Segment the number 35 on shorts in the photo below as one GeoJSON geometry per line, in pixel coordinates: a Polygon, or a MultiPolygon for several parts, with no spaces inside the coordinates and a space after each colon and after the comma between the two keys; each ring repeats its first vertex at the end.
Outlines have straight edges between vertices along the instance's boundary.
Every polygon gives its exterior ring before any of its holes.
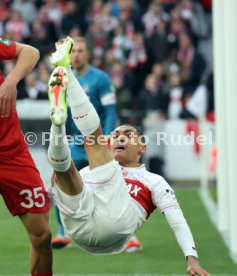
{"type": "Polygon", "coordinates": [[[45,204],[46,200],[45,199],[45,195],[43,192],[43,187],[38,187],[34,188],[32,190],[28,189],[21,190],[19,194],[23,199],[21,203],[20,203],[22,207],[29,209],[34,207],[41,208],[46,205],[45,204]]]}

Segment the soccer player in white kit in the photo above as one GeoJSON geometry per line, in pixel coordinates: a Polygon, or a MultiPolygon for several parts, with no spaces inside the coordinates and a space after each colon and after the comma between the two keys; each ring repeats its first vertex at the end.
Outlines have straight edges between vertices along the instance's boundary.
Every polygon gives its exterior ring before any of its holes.
{"type": "Polygon", "coordinates": [[[123,125],[116,128],[112,134],[110,150],[107,146],[107,141],[102,132],[98,115],[82,88],[72,73],[70,66],[70,53],[73,41],[69,37],[64,40],[56,43],[56,52],[51,55],[51,63],[55,68],[49,80],[49,96],[51,111],[51,139],[48,151],[49,161],[55,173],[55,182],[53,190],[60,212],[61,219],[66,232],[73,241],[81,248],[95,254],[113,254],[123,251],[128,240],[145,221],[156,208],[164,214],[175,235],[178,242],[187,260],[188,265],[187,270],[190,275],[198,275],[205,276],[209,275],[199,264],[197,253],[190,229],[183,215],[175,196],[174,192],[167,182],[160,176],[147,171],[144,165],[139,163],[140,158],[146,149],[142,134],[138,129],[130,125],[123,125]],[[75,124],[84,136],[84,143],[89,162],[89,166],[78,172],[70,156],[70,150],[67,141],[64,124],[67,116],[66,95],[71,108],[72,116],[75,124]]]}

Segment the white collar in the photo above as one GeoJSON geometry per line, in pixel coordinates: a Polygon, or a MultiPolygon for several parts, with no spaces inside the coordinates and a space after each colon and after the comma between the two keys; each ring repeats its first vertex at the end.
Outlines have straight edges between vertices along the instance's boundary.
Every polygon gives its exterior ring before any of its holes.
{"type": "Polygon", "coordinates": [[[140,164],[140,166],[136,167],[125,167],[121,166],[122,169],[125,170],[134,170],[143,169],[141,170],[146,169],[145,164],[140,164]]]}

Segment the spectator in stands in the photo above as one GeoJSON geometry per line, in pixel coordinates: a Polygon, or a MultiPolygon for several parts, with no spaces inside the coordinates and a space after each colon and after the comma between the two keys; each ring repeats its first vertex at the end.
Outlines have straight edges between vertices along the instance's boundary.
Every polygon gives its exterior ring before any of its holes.
{"type": "Polygon", "coordinates": [[[123,63],[126,59],[127,54],[131,44],[129,40],[127,39],[125,34],[123,31],[122,27],[120,25],[116,27],[114,31],[114,36],[112,40],[112,54],[116,60],[123,61],[123,63]]]}
{"type": "Polygon", "coordinates": [[[115,62],[112,67],[112,69],[110,75],[112,79],[113,85],[115,89],[117,102],[117,109],[120,122],[123,121],[122,115],[124,111],[130,108],[132,103],[132,93],[130,87],[132,87],[133,78],[131,74],[126,73],[126,70],[124,65],[120,62],[115,62]]]}
{"type": "Polygon", "coordinates": [[[165,93],[164,88],[162,85],[161,81],[157,79],[157,77],[153,74],[151,74],[146,77],[145,83],[145,87],[140,91],[138,102],[138,105],[139,109],[143,111],[143,117],[150,116],[148,115],[152,113],[157,115],[157,118],[161,118],[163,119],[167,117],[168,99],[168,94],[165,93]]]}
{"type": "Polygon", "coordinates": [[[108,49],[110,50],[106,51],[105,55],[104,59],[105,57],[105,62],[104,67],[105,71],[109,73],[107,74],[111,74],[112,67],[115,62],[117,61],[121,61],[120,59],[116,59],[115,57],[112,49],[108,49]]]}
{"type": "Polygon", "coordinates": [[[165,78],[166,78],[165,73],[165,69],[163,64],[159,63],[155,63],[152,68],[152,72],[151,73],[155,75],[158,81],[160,81],[164,86],[165,78]]]}
{"type": "Polygon", "coordinates": [[[88,15],[88,20],[89,18],[90,22],[93,22],[99,19],[101,19],[103,10],[103,1],[101,0],[95,0],[93,1],[92,2],[92,6],[88,15]]]}
{"type": "Polygon", "coordinates": [[[47,39],[52,42],[56,41],[58,38],[58,32],[55,30],[57,29],[53,21],[50,19],[49,14],[48,6],[46,5],[40,7],[38,17],[36,21],[39,21],[40,24],[42,29],[45,29],[47,33],[47,39]]]}
{"type": "MultiPolygon", "coordinates": [[[[137,108],[137,100],[140,89],[144,86],[145,78],[151,74],[156,76],[159,89],[163,91],[162,95],[168,98],[171,97],[169,108],[174,104],[177,90],[183,90],[182,103],[185,104],[200,85],[205,67],[205,61],[202,55],[197,51],[197,47],[203,37],[210,37],[210,27],[206,33],[206,13],[210,14],[210,0],[202,0],[200,4],[189,0],[124,0],[108,1],[96,0],[90,1],[76,0],[72,1],[40,0],[35,1],[23,0],[15,0],[11,1],[0,1],[0,32],[9,38],[14,38],[18,40],[25,40],[40,50],[42,62],[52,50],[54,42],[62,35],[69,35],[73,37],[86,34],[91,50],[91,63],[110,74],[117,88],[117,96],[122,110],[130,109],[128,113],[118,109],[119,117],[125,122],[135,123],[142,120],[140,112],[137,108]],[[170,67],[177,67],[176,72],[168,72],[170,67]],[[15,10],[20,11],[23,17],[18,14],[15,19],[15,10]],[[184,81],[176,87],[176,84],[180,78],[184,81]]],[[[36,85],[38,93],[37,99],[45,98],[45,88],[48,69],[42,71],[40,64],[36,70],[36,85]]],[[[22,94],[17,95],[21,98],[26,97],[24,82],[20,82],[22,94]]],[[[169,110],[170,118],[176,117],[180,106],[177,101],[178,106],[175,115],[169,110]]],[[[145,104],[155,95],[149,92],[145,104]]],[[[167,107],[165,103],[161,108],[167,114],[167,107]]],[[[11,66],[7,63],[3,63],[7,71],[11,66]]],[[[158,101],[154,101],[155,106],[158,101]]]]}
{"type": "Polygon", "coordinates": [[[18,42],[22,42],[27,38],[29,37],[30,33],[29,26],[27,22],[23,19],[21,15],[18,11],[14,11],[12,10],[10,15],[10,19],[6,22],[5,29],[6,32],[11,39],[18,42]]]}
{"type": "Polygon", "coordinates": [[[149,6],[149,7],[146,13],[143,15],[142,20],[145,27],[145,33],[148,37],[153,33],[155,26],[159,23],[160,17],[159,19],[160,11],[160,6],[154,3],[154,0],[149,6]]]}
{"type": "Polygon", "coordinates": [[[180,34],[185,33],[187,33],[187,27],[180,17],[180,14],[178,8],[175,8],[171,10],[170,16],[170,20],[168,24],[168,39],[171,51],[176,50],[178,47],[178,43],[180,34]]]}
{"type": "Polygon", "coordinates": [[[28,95],[28,98],[33,99],[37,99],[38,95],[38,91],[39,92],[36,87],[36,74],[35,72],[31,72],[30,74],[26,76],[25,81],[25,85],[26,91],[28,95]]]}
{"type": "Polygon", "coordinates": [[[85,21],[85,14],[83,14],[83,10],[80,10],[80,7],[73,1],[68,1],[66,6],[63,12],[63,16],[61,22],[61,34],[65,36],[69,34],[71,30],[75,27],[80,27],[81,33],[84,34],[87,28],[85,21]]]}
{"type": "Polygon", "coordinates": [[[144,30],[144,26],[142,22],[142,18],[140,10],[135,0],[118,0],[118,2],[120,9],[120,14],[124,12],[126,12],[129,16],[130,20],[136,31],[137,32],[143,32],[144,30]]]}
{"type": "Polygon", "coordinates": [[[0,1],[0,35],[2,36],[4,33],[4,28],[5,22],[9,19],[10,13],[9,6],[8,8],[7,4],[2,1],[0,1]]]}
{"type": "Polygon", "coordinates": [[[32,30],[30,38],[31,45],[35,47],[39,50],[41,55],[41,59],[47,55],[53,48],[54,44],[49,36],[47,32],[47,26],[43,25],[38,19],[36,22],[35,20],[32,26],[32,30]]]}
{"type": "Polygon", "coordinates": [[[38,91],[38,99],[47,99],[48,97],[48,81],[50,73],[49,68],[46,62],[44,61],[40,61],[38,67],[38,77],[36,81],[36,87],[38,91]]]}
{"type": "Polygon", "coordinates": [[[99,57],[103,56],[105,52],[105,50],[107,50],[109,45],[108,34],[103,30],[102,19],[98,18],[91,23],[88,31],[86,35],[86,37],[91,57],[95,57],[94,56],[99,57]]]}
{"type": "Polygon", "coordinates": [[[165,12],[170,13],[171,11],[172,10],[173,10],[180,0],[160,0],[160,2],[162,5],[165,12]]]}
{"type": "Polygon", "coordinates": [[[11,4],[11,9],[20,13],[24,20],[28,22],[28,23],[32,23],[37,17],[37,11],[35,5],[33,1],[25,0],[14,0],[12,6],[11,4]]]}
{"type": "Polygon", "coordinates": [[[177,72],[175,73],[171,73],[169,77],[169,88],[168,86],[169,94],[168,114],[168,118],[171,119],[178,119],[183,109],[183,104],[182,100],[183,94],[183,90],[181,78],[180,74],[177,72]]]}
{"type": "Polygon", "coordinates": [[[151,36],[146,39],[146,46],[147,52],[149,59],[149,63],[152,64],[159,62],[159,63],[164,61],[168,56],[169,52],[169,44],[167,35],[166,30],[166,25],[165,21],[161,20],[160,19],[157,25],[156,24],[155,30],[151,36]],[[160,50],[158,52],[157,48],[158,49],[160,50]]]}
{"type": "Polygon", "coordinates": [[[112,15],[111,12],[111,4],[109,3],[105,3],[102,10],[102,17],[101,15],[102,21],[103,30],[106,32],[112,32],[118,25],[118,18],[112,15]]]}
{"type": "Polygon", "coordinates": [[[190,88],[189,89],[193,90],[199,85],[204,71],[206,66],[205,61],[202,55],[195,48],[192,42],[192,41],[191,37],[187,34],[182,34],[180,37],[179,44],[179,48],[177,54],[177,60],[181,67],[181,74],[186,86],[190,88]]]}
{"type": "Polygon", "coordinates": [[[128,67],[132,70],[134,70],[138,67],[143,65],[147,63],[147,57],[146,50],[145,50],[143,37],[141,33],[135,33],[132,35],[131,48],[128,58],[128,67]]]}
{"type": "Polygon", "coordinates": [[[187,22],[190,22],[192,18],[193,14],[193,5],[191,1],[189,0],[182,0],[180,6],[179,4],[179,8],[181,19],[182,19],[187,22]]]}

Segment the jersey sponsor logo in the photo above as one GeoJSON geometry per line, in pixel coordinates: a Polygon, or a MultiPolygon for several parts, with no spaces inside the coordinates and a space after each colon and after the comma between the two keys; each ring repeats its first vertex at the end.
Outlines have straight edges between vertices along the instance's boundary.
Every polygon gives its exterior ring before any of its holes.
{"type": "Polygon", "coordinates": [[[127,187],[130,194],[135,196],[136,197],[137,197],[140,190],[142,190],[142,188],[136,185],[132,184],[127,184],[127,187]]]}
{"type": "Polygon", "coordinates": [[[0,38],[0,43],[2,43],[6,45],[7,46],[11,46],[12,44],[10,40],[8,39],[4,39],[0,38]]]}
{"type": "Polygon", "coordinates": [[[139,181],[134,179],[130,179],[125,177],[124,179],[128,189],[130,196],[135,200],[145,209],[147,213],[147,217],[151,214],[156,207],[153,203],[152,198],[151,192],[148,188],[148,187],[143,184],[143,183],[139,181]]]}

